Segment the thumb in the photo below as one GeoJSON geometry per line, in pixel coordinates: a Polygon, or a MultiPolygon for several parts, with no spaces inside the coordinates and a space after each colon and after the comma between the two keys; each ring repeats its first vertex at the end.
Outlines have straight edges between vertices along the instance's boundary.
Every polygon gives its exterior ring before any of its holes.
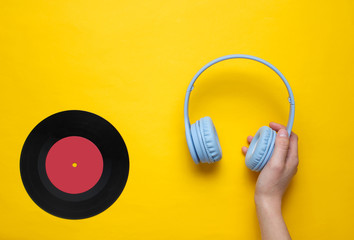
{"type": "Polygon", "coordinates": [[[289,142],[288,133],[286,129],[280,129],[277,134],[275,142],[275,146],[274,151],[270,160],[271,164],[271,165],[279,167],[285,166],[285,162],[289,147],[289,142]]]}

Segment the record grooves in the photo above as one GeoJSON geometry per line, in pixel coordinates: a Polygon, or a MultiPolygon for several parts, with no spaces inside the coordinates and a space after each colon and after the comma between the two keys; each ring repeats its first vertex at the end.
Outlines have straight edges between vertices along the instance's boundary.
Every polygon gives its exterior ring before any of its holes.
{"type": "Polygon", "coordinates": [[[34,128],[26,139],[21,153],[20,168],[22,180],[26,190],[34,202],[45,211],[56,216],[69,219],[80,219],[93,216],[105,210],[113,204],[120,195],[124,188],[128,177],[129,169],[129,159],[127,149],[123,139],[117,130],[106,120],[95,114],[83,111],[72,110],[57,113],[45,119],[34,128]]]}

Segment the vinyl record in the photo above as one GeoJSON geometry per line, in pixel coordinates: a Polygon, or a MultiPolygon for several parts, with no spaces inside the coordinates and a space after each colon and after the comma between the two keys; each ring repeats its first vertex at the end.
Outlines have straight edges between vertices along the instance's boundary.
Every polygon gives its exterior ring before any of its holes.
{"type": "Polygon", "coordinates": [[[20,164],[21,177],[26,191],[35,203],[45,211],[56,216],[69,219],[79,219],[91,217],[102,212],[112,205],[120,195],[124,188],[128,177],[129,167],[129,159],[125,142],[117,130],[106,120],[95,114],[83,111],[72,110],[57,113],[43,120],[31,131],[24,144],[21,155],[20,164]]]}

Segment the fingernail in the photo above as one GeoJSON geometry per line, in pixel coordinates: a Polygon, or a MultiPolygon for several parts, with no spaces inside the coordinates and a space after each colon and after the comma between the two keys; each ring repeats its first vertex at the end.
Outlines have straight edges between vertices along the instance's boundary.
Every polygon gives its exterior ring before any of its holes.
{"type": "Polygon", "coordinates": [[[278,136],[283,137],[287,137],[288,135],[287,130],[283,129],[280,129],[278,132],[278,136]]]}

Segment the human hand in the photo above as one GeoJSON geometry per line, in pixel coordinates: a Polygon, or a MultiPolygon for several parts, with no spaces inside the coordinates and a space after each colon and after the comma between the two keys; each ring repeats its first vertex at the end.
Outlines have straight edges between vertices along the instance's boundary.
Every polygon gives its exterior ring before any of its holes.
{"type": "MultiPolygon", "coordinates": [[[[264,201],[271,202],[280,206],[282,198],[292,178],[297,171],[298,162],[298,138],[295,133],[291,133],[290,139],[284,125],[271,122],[269,126],[274,130],[278,132],[276,138],[274,151],[271,158],[259,175],[256,185],[255,196],[256,205],[257,204],[264,201]]],[[[242,147],[243,154],[246,154],[248,149],[247,147],[242,147]]],[[[253,137],[249,136],[247,139],[249,143],[252,141],[253,137]]]]}
{"type": "MultiPolygon", "coordinates": [[[[259,175],[257,180],[255,194],[255,200],[258,218],[260,226],[262,238],[264,240],[289,240],[291,238],[281,213],[281,204],[282,198],[291,180],[297,171],[298,161],[298,136],[294,133],[292,133],[289,139],[287,131],[283,125],[275,123],[270,123],[270,127],[274,130],[278,132],[275,142],[275,147],[271,158],[259,175]]],[[[246,155],[248,148],[246,147],[242,147],[242,151],[246,155]]],[[[249,143],[252,141],[253,137],[249,136],[247,139],[249,143]]]]}

